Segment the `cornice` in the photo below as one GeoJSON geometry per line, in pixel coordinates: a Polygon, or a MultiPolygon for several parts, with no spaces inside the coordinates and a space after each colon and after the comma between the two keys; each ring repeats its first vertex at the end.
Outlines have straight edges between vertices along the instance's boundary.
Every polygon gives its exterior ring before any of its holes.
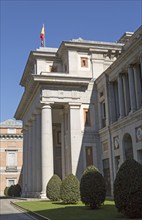
{"type": "MultiPolygon", "coordinates": [[[[122,71],[125,71],[125,68],[127,68],[129,64],[133,64],[137,62],[138,57],[142,52],[142,47],[141,49],[142,42],[142,38],[138,38],[137,41],[133,42],[130,46],[126,48],[128,49],[123,50],[119,57],[101,74],[107,75],[113,77],[112,74],[115,75],[116,79],[118,77],[117,74],[118,74],[122,71]],[[129,58],[129,62],[128,64],[128,60],[129,58]]],[[[98,79],[103,75],[100,75],[96,80],[96,82],[100,80],[98,79]]]]}
{"type": "Polygon", "coordinates": [[[120,130],[122,128],[126,127],[127,124],[127,127],[132,124],[134,123],[132,122],[138,120],[142,120],[142,108],[134,112],[129,114],[121,119],[119,119],[115,122],[111,124],[110,125],[111,132],[113,129],[120,130]]]}
{"type": "Polygon", "coordinates": [[[0,134],[0,139],[23,139],[23,134],[0,134]]]}
{"type": "Polygon", "coordinates": [[[49,83],[47,84],[65,85],[69,84],[73,86],[76,85],[88,85],[91,79],[91,77],[79,77],[68,74],[59,73],[55,73],[49,74],[51,73],[42,72],[41,75],[33,75],[34,79],[35,82],[39,82],[42,83],[42,82],[46,84],[49,83]]]}
{"type": "MultiPolygon", "coordinates": [[[[62,89],[64,84],[65,86],[69,85],[73,87],[76,86],[87,86],[89,83],[91,79],[91,77],[78,77],[72,76],[68,74],[58,73],[51,73],[53,74],[47,73],[41,73],[41,75],[31,75],[28,84],[24,93],[22,97],[18,107],[14,116],[17,120],[18,119],[22,120],[22,118],[29,104],[35,95],[35,94],[41,87],[41,85],[51,86],[51,85],[55,86],[56,85],[61,87],[62,89]]],[[[40,106],[40,103],[39,104],[40,106]]]]}

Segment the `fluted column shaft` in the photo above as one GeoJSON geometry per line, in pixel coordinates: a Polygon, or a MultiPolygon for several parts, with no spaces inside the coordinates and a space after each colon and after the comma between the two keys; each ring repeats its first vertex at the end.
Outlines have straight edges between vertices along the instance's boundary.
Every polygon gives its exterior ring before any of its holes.
{"type": "Polygon", "coordinates": [[[118,80],[118,89],[119,103],[120,117],[120,118],[124,117],[125,110],[124,107],[125,107],[124,104],[124,97],[123,88],[122,77],[123,76],[119,75],[118,80]]]}
{"type": "Polygon", "coordinates": [[[135,65],[134,68],[134,80],[135,84],[136,98],[136,105],[137,109],[139,109],[141,105],[142,95],[141,80],[140,74],[140,70],[139,65],[135,65]]]}
{"type": "Polygon", "coordinates": [[[41,171],[42,173],[41,168],[41,122],[40,117],[41,119],[39,112],[36,116],[36,150],[35,148],[36,153],[35,157],[36,163],[36,191],[39,195],[39,193],[41,189],[41,171]]]}
{"type": "Polygon", "coordinates": [[[32,194],[35,198],[35,194],[36,188],[35,190],[36,181],[36,177],[35,179],[36,173],[36,163],[35,152],[36,154],[35,149],[36,140],[35,129],[35,117],[34,115],[32,122],[32,138],[31,136],[32,140],[32,153],[31,158],[32,156],[32,162],[31,160],[32,164],[32,177],[31,175],[32,183],[32,194]]]}
{"type": "Polygon", "coordinates": [[[42,107],[41,112],[41,128],[42,132],[41,145],[41,154],[42,162],[41,160],[42,168],[42,187],[41,198],[46,198],[46,186],[50,178],[52,177],[53,173],[53,145],[52,128],[52,120],[51,107],[50,105],[46,105],[42,107]]]}
{"type": "Polygon", "coordinates": [[[130,65],[128,68],[128,73],[129,83],[130,97],[131,111],[132,112],[134,112],[136,109],[136,102],[135,91],[134,80],[133,67],[130,65]]]}
{"type": "Polygon", "coordinates": [[[142,79],[142,54],[140,57],[140,65],[141,77],[142,79]]]}
{"type": "Polygon", "coordinates": [[[123,76],[122,74],[123,85],[124,93],[124,97],[125,111],[125,115],[129,115],[128,114],[130,110],[130,97],[128,83],[128,77],[125,73],[123,76]]]}

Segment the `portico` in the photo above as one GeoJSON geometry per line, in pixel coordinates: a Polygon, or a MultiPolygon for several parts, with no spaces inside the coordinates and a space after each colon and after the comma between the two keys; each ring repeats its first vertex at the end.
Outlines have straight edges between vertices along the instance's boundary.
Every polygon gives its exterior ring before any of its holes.
{"type": "Polygon", "coordinates": [[[25,140],[25,147],[26,151],[24,153],[24,168],[23,166],[24,174],[24,180],[23,184],[25,185],[24,189],[23,196],[30,197],[41,196],[39,197],[46,198],[46,187],[49,180],[53,174],[57,174],[62,179],[67,175],[71,173],[76,173],[78,162],[79,154],[81,147],[82,135],[81,131],[80,116],[80,104],[71,103],[56,104],[46,103],[42,104],[41,108],[38,114],[34,114],[33,120],[23,129],[25,140]],[[40,140],[39,136],[41,136],[41,143],[40,140]]]}

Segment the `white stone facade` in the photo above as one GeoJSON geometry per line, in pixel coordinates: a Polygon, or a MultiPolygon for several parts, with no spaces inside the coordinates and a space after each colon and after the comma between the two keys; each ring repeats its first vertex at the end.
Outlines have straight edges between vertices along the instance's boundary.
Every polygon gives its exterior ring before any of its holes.
{"type": "Polygon", "coordinates": [[[94,164],[103,173],[107,183],[108,194],[112,194],[113,190],[113,182],[117,171],[121,163],[127,158],[132,157],[142,164],[142,39],[142,26],[134,33],[127,33],[116,43],[90,41],[86,41],[81,39],[76,39],[69,41],[63,41],[58,49],[52,48],[41,48],[30,53],[21,81],[21,86],[25,86],[25,91],[15,114],[15,118],[23,121],[24,148],[23,161],[23,196],[28,197],[40,197],[44,198],[46,195],[46,186],[48,181],[54,173],[59,175],[62,179],[67,175],[71,173],[75,174],[79,179],[87,165],[94,164]]]}

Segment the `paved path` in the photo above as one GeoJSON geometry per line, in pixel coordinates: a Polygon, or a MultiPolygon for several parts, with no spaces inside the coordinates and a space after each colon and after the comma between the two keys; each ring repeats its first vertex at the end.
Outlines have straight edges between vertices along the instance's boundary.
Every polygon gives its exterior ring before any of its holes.
{"type": "Polygon", "coordinates": [[[0,220],[37,220],[36,218],[32,217],[29,215],[21,211],[20,211],[10,204],[10,201],[14,202],[16,200],[12,199],[0,199],[0,220]]]}

